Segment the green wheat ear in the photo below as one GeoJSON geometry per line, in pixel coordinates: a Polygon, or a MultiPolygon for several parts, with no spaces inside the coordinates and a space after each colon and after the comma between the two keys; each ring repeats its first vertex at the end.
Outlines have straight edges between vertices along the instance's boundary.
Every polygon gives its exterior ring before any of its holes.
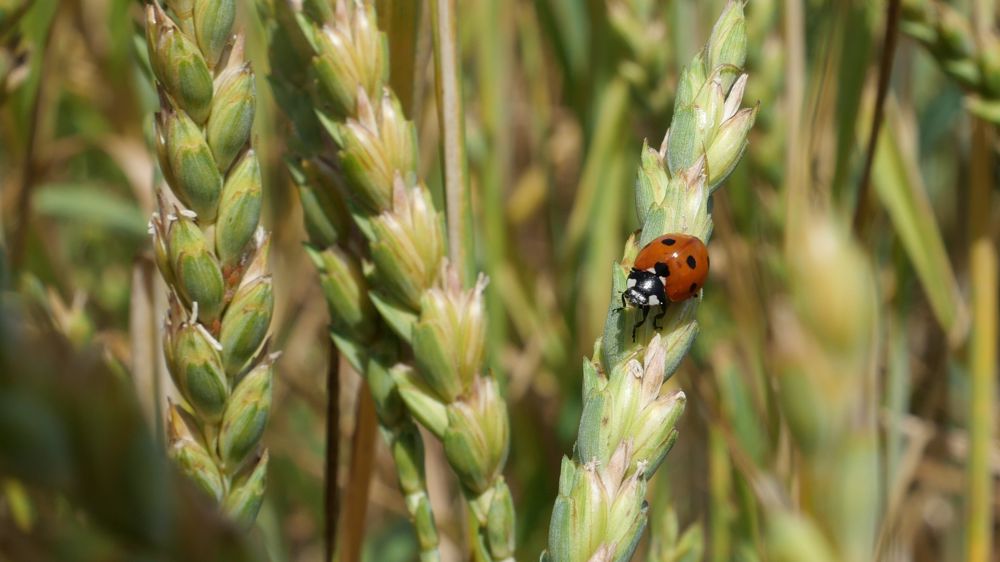
{"type": "Polygon", "coordinates": [[[231,1],[196,0],[190,3],[167,1],[167,12],[155,3],[146,8],[146,42],[162,106],[156,117],[155,148],[170,193],[158,193],[158,208],[150,223],[155,260],[170,290],[170,302],[164,334],[164,348],[169,370],[185,404],[170,404],[167,424],[170,452],[180,467],[233,518],[246,527],[252,525],[263,499],[268,457],[260,443],[270,410],[274,360],[267,343],[273,309],[273,288],[268,266],[269,235],[260,226],[262,187],[260,166],[250,140],[256,102],[253,72],[243,58],[243,35],[232,36],[236,5],[231,1]]]}
{"type": "MultiPolygon", "coordinates": [[[[621,309],[616,297],[611,299],[603,336],[595,343],[594,357],[584,362],[584,407],[573,457],[563,459],[558,495],[551,518],[548,548],[541,559],[556,562],[628,560],[634,552],[647,522],[645,502],[646,485],[678,437],[676,426],[687,400],[683,392],[664,390],[664,382],[671,376],[692,345],[697,332],[695,315],[699,300],[693,298],[670,308],[661,333],[652,333],[650,328],[641,329],[638,344],[631,341],[632,311],[621,309]]],[[[735,167],[746,148],[748,134],[756,115],[756,108],[740,108],[747,79],[742,69],[746,56],[746,28],[742,1],[730,1],[715,25],[707,45],[683,71],[677,90],[673,121],[658,151],[645,145],[636,182],[636,203],[642,231],[627,242],[622,262],[612,267],[613,298],[624,290],[629,267],[639,247],[670,231],[690,234],[707,241],[713,231],[708,199],[735,167]]]]}
{"type": "MultiPolygon", "coordinates": [[[[415,156],[415,134],[394,96],[384,90],[388,70],[386,38],[377,28],[374,8],[354,2],[292,4],[284,0],[273,0],[260,5],[270,25],[271,86],[293,127],[288,168],[300,193],[309,240],[306,251],[317,270],[331,319],[330,336],[342,355],[365,380],[371,390],[382,435],[388,443],[411,522],[417,535],[422,562],[440,560],[437,529],[427,490],[422,437],[399,392],[394,373],[400,369],[401,334],[407,334],[416,316],[397,303],[419,299],[406,272],[395,272],[401,284],[375,290],[372,281],[388,267],[413,267],[411,259],[394,260],[395,245],[382,244],[361,249],[347,243],[355,228],[366,236],[385,229],[387,240],[413,225],[414,216],[381,216],[383,210],[401,198],[412,202],[412,191],[394,195],[394,179],[397,174],[413,175],[415,156]],[[301,92],[311,94],[304,101],[301,92]]],[[[432,246],[423,245],[422,255],[438,253],[432,246]]]]}
{"type": "Polygon", "coordinates": [[[417,178],[417,133],[388,82],[388,41],[376,24],[375,6],[370,2],[338,0],[332,4],[304,2],[301,6],[278,0],[270,4],[276,24],[272,30],[273,81],[277,97],[296,95],[289,85],[300,84],[312,94],[310,111],[288,110],[300,149],[292,164],[293,177],[299,183],[312,246],[310,253],[319,270],[331,314],[333,338],[339,349],[369,381],[383,428],[392,448],[410,516],[417,531],[423,561],[437,559],[438,542],[423,475],[423,450],[412,420],[420,422],[442,441],[449,464],[457,474],[476,526],[473,549],[484,560],[510,560],[514,551],[514,506],[502,474],[509,446],[509,426],[506,407],[493,375],[484,369],[485,313],[482,295],[485,279],[468,289],[459,284],[455,269],[446,264],[444,220],[425,185],[417,178]],[[356,232],[365,242],[364,249],[351,248],[342,242],[356,232]],[[382,351],[409,348],[413,352],[400,354],[382,351]]]}
{"type": "Polygon", "coordinates": [[[994,123],[1000,123],[1000,37],[988,28],[978,38],[972,21],[955,7],[938,0],[902,0],[900,29],[923,45],[937,62],[941,70],[968,92],[967,107],[974,115],[994,123]]]}

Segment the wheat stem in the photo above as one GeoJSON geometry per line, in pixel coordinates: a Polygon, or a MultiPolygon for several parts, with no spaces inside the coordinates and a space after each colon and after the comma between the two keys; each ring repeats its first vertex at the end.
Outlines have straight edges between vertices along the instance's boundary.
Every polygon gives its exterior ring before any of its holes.
{"type": "Polygon", "coordinates": [[[973,131],[971,185],[969,192],[970,273],[972,289],[972,328],[968,351],[971,378],[969,392],[970,413],[969,422],[970,449],[967,470],[967,502],[965,509],[967,524],[965,553],[967,562],[984,562],[990,559],[993,548],[993,511],[989,499],[993,494],[993,482],[989,458],[994,440],[996,415],[995,399],[997,387],[997,299],[998,283],[996,247],[991,237],[990,219],[993,159],[991,126],[977,119],[973,131]]]}
{"type": "Polygon", "coordinates": [[[878,79],[878,84],[874,111],[858,193],[853,222],[855,232],[862,236],[867,224],[870,208],[869,195],[872,169],[878,144],[878,140],[883,124],[886,100],[891,77],[897,38],[897,31],[901,7],[900,0],[890,0],[887,10],[887,16],[878,79]]]}
{"type": "Polygon", "coordinates": [[[324,560],[329,561],[335,560],[335,547],[337,540],[338,517],[340,510],[340,499],[337,475],[340,464],[339,459],[340,431],[339,427],[340,415],[340,358],[338,353],[334,351],[335,347],[331,345],[331,351],[327,368],[326,443],[324,474],[324,510],[325,514],[324,527],[324,560]]]}
{"type": "Polygon", "coordinates": [[[438,111],[438,119],[443,145],[442,156],[446,203],[449,258],[462,273],[464,285],[469,285],[474,272],[469,255],[470,211],[466,167],[464,113],[460,81],[459,47],[457,41],[457,8],[455,0],[431,0],[431,14],[435,69],[435,88],[438,111]]]}

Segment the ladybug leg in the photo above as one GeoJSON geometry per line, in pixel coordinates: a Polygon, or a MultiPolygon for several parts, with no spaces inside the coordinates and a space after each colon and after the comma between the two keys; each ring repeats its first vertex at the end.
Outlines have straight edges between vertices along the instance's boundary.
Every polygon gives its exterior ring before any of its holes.
{"type": "Polygon", "coordinates": [[[633,344],[636,340],[637,329],[643,325],[647,318],[649,313],[650,307],[646,306],[647,307],[642,307],[642,316],[640,320],[633,326],[632,334],[632,338],[633,344]]]}
{"type": "Polygon", "coordinates": [[[660,312],[654,316],[653,321],[653,325],[654,329],[658,331],[664,327],[662,325],[658,325],[657,322],[665,316],[667,312],[667,303],[660,304],[660,312]]]}

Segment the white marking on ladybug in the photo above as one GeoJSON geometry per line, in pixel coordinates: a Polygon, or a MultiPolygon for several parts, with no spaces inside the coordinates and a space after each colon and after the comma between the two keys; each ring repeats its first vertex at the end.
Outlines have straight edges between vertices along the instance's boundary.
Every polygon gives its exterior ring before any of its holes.
{"type": "Polygon", "coordinates": [[[648,304],[651,305],[658,305],[661,303],[656,295],[650,295],[648,299],[648,304]]]}
{"type": "Polygon", "coordinates": [[[627,288],[633,288],[636,284],[636,279],[629,277],[627,280],[627,285],[626,283],[627,288]]]}

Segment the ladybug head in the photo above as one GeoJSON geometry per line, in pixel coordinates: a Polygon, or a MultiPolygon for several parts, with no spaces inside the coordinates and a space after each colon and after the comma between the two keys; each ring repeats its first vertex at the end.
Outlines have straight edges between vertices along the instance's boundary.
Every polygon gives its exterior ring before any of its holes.
{"type": "Polygon", "coordinates": [[[655,273],[646,271],[633,269],[628,278],[626,285],[627,287],[623,294],[623,299],[634,306],[639,307],[657,306],[665,303],[664,287],[661,280],[655,273]]]}

